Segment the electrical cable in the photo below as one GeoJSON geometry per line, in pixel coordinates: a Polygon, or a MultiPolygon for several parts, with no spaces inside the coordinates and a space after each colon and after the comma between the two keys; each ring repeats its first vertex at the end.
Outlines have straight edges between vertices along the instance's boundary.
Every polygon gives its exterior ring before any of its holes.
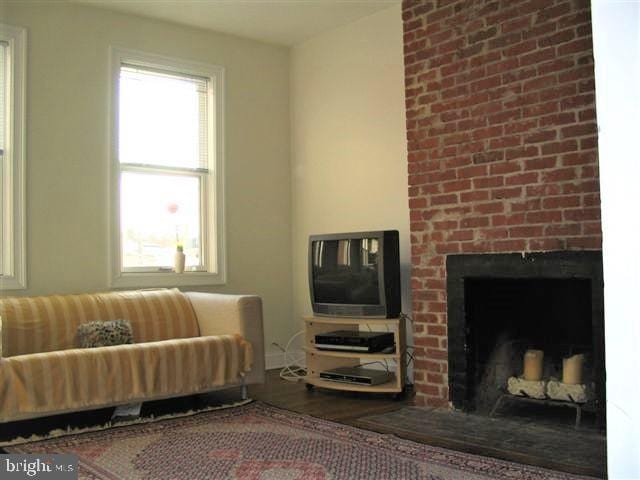
{"type": "Polygon", "coordinates": [[[284,354],[284,366],[281,370],[279,375],[283,380],[292,381],[300,381],[306,377],[307,373],[306,368],[299,366],[299,363],[304,360],[304,356],[296,357],[289,353],[289,349],[294,339],[303,334],[306,330],[301,330],[292,336],[287,343],[284,348],[276,342],[272,342],[273,345],[280,349],[284,354]]]}

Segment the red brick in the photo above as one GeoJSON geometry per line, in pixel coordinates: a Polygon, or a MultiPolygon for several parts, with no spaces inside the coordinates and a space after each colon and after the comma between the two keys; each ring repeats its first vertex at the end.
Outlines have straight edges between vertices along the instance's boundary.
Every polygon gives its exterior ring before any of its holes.
{"type": "Polygon", "coordinates": [[[570,124],[575,123],[576,119],[575,113],[571,112],[563,112],[558,114],[546,116],[539,119],[539,123],[540,127],[555,126],[570,124]]]}
{"type": "Polygon", "coordinates": [[[593,80],[594,75],[593,66],[591,65],[583,65],[581,66],[577,66],[567,71],[563,72],[559,74],[558,78],[561,83],[571,82],[579,80],[593,80]]]}
{"type": "Polygon", "coordinates": [[[565,239],[549,238],[539,238],[528,240],[528,250],[533,252],[538,251],[543,251],[566,250],[567,246],[565,239]]]}
{"type": "MultiPolygon", "coordinates": [[[[557,45],[563,44],[572,40],[575,38],[575,33],[573,29],[568,29],[559,32],[552,35],[547,35],[543,37],[538,40],[538,46],[541,48],[557,45]]],[[[568,44],[565,48],[569,48],[568,44]]]]}
{"type": "Polygon", "coordinates": [[[598,250],[602,248],[601,239],[598,237],[591,237],[587,238],[583,237],[577,238],[569,238],[567,243],[569,249],[598,249],[598,250]]]}
{"type": "Polygon", "coordinates": [[[591,37],[587,37],[578,39],[564,45],[559,46],[557,50],[558,55],[561,56],[568,54],[582,52],[590,50],[592,47],[592,41],[591,37]]]}
{"type": "Polygon", "coordinates": [[[594,105],[594,94],[586,94],[582,95],[578,95],[562,100],[559,107],[563,110],[565,110],[582,107],[590,106],[594,105]]]}
{"type": "Polygon", "coordinates": [[[503,149],[509,147],[513,147],[521,145],[521,137],[516,135],[517,136],[503,136],[495,139],[491,139],[489,143],[489,149],[503,149]]]}
{"type": "Polygon", "coordinates": [[[550,101],[552,102],[541,103],[541,104],[529,106],[522,109],[522,114],[524,118],[531,117],[537,117],[555,113],[560,109],[558,101],[550,101]]]}
{"type": "Polygon", "coordinates": [[[544,233],[548,236],[561,236],[563,237],[581,234],[582,229],[580,224],[574,223],[569,224],[563,224],[551,225],[545,226],[544,233]]]}
{"type": "Polygon", "coordinates": [[[543,235],[543,231],[544,227],[540,225],[541,226],[523,226],[511,227],[509,230],[509,237],[514,238],[528,238],[539,237],[543,235]]]}
{"type": "Polygon", "coordinates": [[[593,135],[597,134],[597,125],[594,123],[587,123],[585,124],[577,125],[566,127],[561,129],[562,136],[566,138],[567,137],[584,136],[589,135],[593,135]]]}
{"type": "Polygon", "coordinates": [[[467,253],[485,253],[491,250],[491,246],[489,242],[485,241],[478,242],[461,242],[461,248],[462,252],[467,253]]]}
{"type": "Polygon", "coordinates": [[[532,62],[522,63],[522,55],[529,52],[536,50],[537,46],[537,42],[534,40],[526,40],[522,42],[509,47],[503,50],[503,56],[508,57],[519,56],[520,59],[519,62],[521,66],[531,63],[532,62]]]}
{"type": "Polygon", "coordinates": [[[525,121],[515,122],[505,125],[504,126],[504,133],[507,134],[521,133],[536,128],[538,124],[536,120],[527,120],[525,121]]]}
{"type": "Polygon", "coordinates": [[[562,221],[562,211],[559,210],[555,211],[540,211],[530,212],[526,214],[526,221],[529,223],[551,223],[558,222],[562,221]]]}
{"type": "Polygon", "coordinates": [[[562,187],[562,193],[566,194],[577,193],[591,193],[599,191],[599,180],[583,180],[565,184],[562,187]]]}
{"type": "Polygon", "coordinates": [[[427,202],[425,198],[413,198],[409,199],[409,208],[412,209],[417,209],[426,207],[427,202]]]}
{"type": "Polygon", "coordinates": [[[559,195],[564,192],[562,192],[562,186],[558,184],[546,184],[542,185],[534,185],[526,187],[526,195],[529,197],[559,195]]]}
{"type": "Polygon", "coordinates": [[[488,177],[476,178],[473,179],[473,189],[479,189],[496,187],[500,187],[504,185],[504,177],[500,176],[493,175],[488,177]]]}
{"type": "Polygon", "coordinates": [[[544,209],[555,209],[564,208],[579,207],[581,203],[581,198],[576,195],[571,196],[550,197],[543,199],[542,205],[544,209]]]}
{"type": "Polygon", "coordinates": [[[460,253],[460,243],[439,243],[435,245],[435,249],[436,253],[441,254],[451,254],[460,253]]]}
{"type": "Polygon", "coordinates": [[[489,200],[489,192],[485,190],[480,190],[476,191],[465,192],[461,193],[460,196],[461,203],[469,203],[489,200]]]}
{"type": "Polygon", "coordinates": [[[574,151],[578,149],[578,145],[576,140],[566,140],[561,142],[548,143],[541,146],[541,154],[546,155],[561,153],[565,152],[574,151]]]}
{"type": "Polygon", "coordinates": [[[457,170],[457,176],[459,179],[463,179],[467,178],[485,176],[487,173],[487,169],[486,165],[475,165],[472,166],[461,168],[457,170]]]}
{"type": "Polygon", "coordinates": [[[597,137],[593,137],[582,139],[580,141],[580,149],[585,150],[591,149],[593,148],[597,148],[598,144],[597,137]]]}
{"type": "Polygon", "coordinates": [[[563,214],[566,221],[575,221],[596,220],[600,219],[600,208],[582,208],[584,209],[570,210],[564,210],[563,214]]]}
{"type": "Polygon", "coordinates": [[[428,373],[427,376],[427,382],[431,383],[432,384],[444,384],[445,380],[445,376],[441,374],[432,373],[428,373]]]}
{"type": "Polygon", "coordinates": [[[544,131],[541,131],[524,136],[524,143],[540,143],[545,142],[552,141],[556,139],[557,133],[555,130],[548,130],[544,131]]]}
{"type": "Polygon", "coordinates": [[[526,17],[519,18],[500,24],[501,32],[506,33],[521,30],[527,30],[530,28],[532,21],[532,16],[524,16],[526,17]]]}
{"type": "Polygon", "coordinates": [[[511,203],[511,211],[515,213],[516,212],[527,212],[541,209],[541,199],[537,198],[529,199],[521,202],[515,202],[511,203]]]}
{"type": "Polygon", "coordinates": [[[491,197],[493,200],[502,199],[517,198],[522,196],[523,187],[514,187],[512,188],[505,188],[495,189],[491,191],[491,197]]]}
{"type": "Polygon", "coordinates": [[[523,66],[539,63],[550,60],[556,58],[555,48],[551,47],[549,48],[541,49],[527,55],[522,56],[520,59],[520,65],[523,66]]]}
{"type": "Polygon", "coordinates": [[[462,219],[460,222],[460,228],[471,228],[484,227],[489,225],[489,218],[487,217],[474,216],[469,218],[462,219]]]}
{"type": "Polygon", "coordinates": [[[456,220],[447,220],[445,221],[439,221],[433,222],[433,225],[434,229],[439,230],[447,230],[456,229],[458,226],[458,221],[456,220]]]}
{"type": "Polygon", "coordinates": [[[522,170],[522,163],[515,161],[508,161],[506,162],[498,163],[490,165],[490,175],[492,176],[518,172],[522,170]]]}
{"type": "Polygon", "coordinates": [[[505,185],[524,185],[528,184],[537,183],[539,176],[538,172],[528,172],[526,173],[518,174],[507,176],[505,176],[505,185]]]}
{"type": "Polygon", "coordinates": [[[525,213],[516,213],[518,214],[504,215],[495,215],[491,217],[491,224],[495,227],[499,226],[512,225],[519,225],[525,222],[525,213]]]}
{"type": "Polygon", "coordinates": [[[471,230],[461,230],[453,232],[447,236],[447,241],[469,241],[474,239],[474,232],[471,230]]]}
{"type": "Polygon", "coordinates": [[[481,237],[489,240],[502,239],[508,238],[509,234],[508,229],[504,228],[494,228],[490,229],[485,229],[480,232],[481,237]]]}
{"type": "Polygon", "coordinates": [[[557,157],[553,156],[548,157],[543,157],[526,160],[524,166],[524,171],[533,170],[539,170],[543,169],[554,168],[557,164],[557,157]]]}
{"type": "Polygon", "coordinates": [[[406,117],[411,245],[414,333],[416,340],[416,405],[446,405],[447,399],[446,256],[455,253],[477,253],[601,249],[600,201],[591,25],[588,2],[567,0],[525,0],[477,2],[472,12],[463,0],[437,2],[408,0],[403,3],[406,117]]]}
{"type": "Polygon", "coordinates": [[[483,214],[500,213],[504,211],[505,206],[503,202],[494,202],[488,203],[478,204],[473,207],[473,211],[477,213],[483,214]]]}
{"type": "Polygon", "coordinates": [[[544,8],[539,11],[536,18],[536,23],[540,23],[545,22],[552,20],[556,20],[558,17],[569,13],[571,10],[570,2],[563,2],[551,7],[544,8]]]}
{"type": "Polygon", "coordinates": [[[436,337],[416,337],[413,341],[415,345],[417,345],[429,347],[435,347],[435,348],[439,347],[439,339],[436,337]]]}
{"type": "Polygon", "coordinates": [[[599,236],[602,234],[602,230],[600,222],[585,222],[582,224],[583,228],[583,232],[585,235],[594,236],[599,236]]]}
{"type": "Polygon", "coordinates": [[[510,58],[493,64],[487,65],[486,70],[487,75],[493,75],[499,73],[503,73],[511,71],[519,66],[519,62],[516,56],[515,58],[510,58]]]}
{"type": "Polygon", "coordinates": [[[523,114],[522,110],[518,109],[513,109],[511,110],[507,110],[493,114],[488,117],[489,124],[492,125],[508,122],[521,119],[523,114]]]}
{"type": "Polygon", "coordinates": [[[503,130],[503,126],[494,126],[486,128],[477,129],[472,132],[473,140],[480,140],[495,137],[502,135],[503,130]]]}
{"type": "Polygon", "coordinates": [[[428,325],[427,328],[427,334],[437,336],[446,336],[447,334],[447,330],[446,326],[442,325],[428,325]]]}
{"type": "Polygon", "coordinates": [[[498,240],[493,242],[492,241],[493,251],[498,252],[505,252],[522,251],[526,250],[526,240],[498,240]]]}
{"type": "Polygon", "coordinates": [[[572,58],[560,58],[538,65],[537,70],[539,75],[544,75],[549,73],[556,72],[571,68],[576,64],[572,58]]]}
{"type": "Polygon", "coordinates": [[[601,202],[600,195],[599,193],[595,193],[591,194],[588,194],[583,196],[583,198],[582,203],[584,207],[600,206],[601,202]]]}
{"type": "Polygon", "coordinates": [[[467,180],[460,180],[448,182],[442,184],[442,190],[444,193],[455,192],[463,191],[471,189],[471,180],[465,179],[467,180]]]}

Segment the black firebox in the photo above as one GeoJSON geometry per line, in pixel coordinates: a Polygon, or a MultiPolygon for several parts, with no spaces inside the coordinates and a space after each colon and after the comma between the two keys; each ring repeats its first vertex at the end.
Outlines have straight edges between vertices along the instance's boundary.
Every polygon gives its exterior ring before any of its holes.
{"type": "Polygon", "coordinates": [[[561,376],[562,358],[577,353],[584,353],[587,359],[583,381],[593,386],[593,405],[600,419],[604,421],[605,391],[603,290],[602,255],[597,251],[562,251],[519,254],[452,255],[447,257],[447,278],[449,377],[450,394],[454,407],[467,411],[487,409],[500,393],[501,386],[506,386],[507,377],[521,373],[523,353],[531,347],[545,351],[545,374],[548,378],[561,376]]]}

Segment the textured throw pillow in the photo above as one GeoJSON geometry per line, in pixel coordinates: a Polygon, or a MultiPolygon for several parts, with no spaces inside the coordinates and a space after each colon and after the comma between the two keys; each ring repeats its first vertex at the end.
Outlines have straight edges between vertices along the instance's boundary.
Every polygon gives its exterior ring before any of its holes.
{"type": "Polygon", "coordinates": [[[87,348],[134,343],[131,324],[128,320],[113,320],[111,321],[97,321],[89,322],[79,325],[77,330],[79,345],[82,348],[87,348]]]}

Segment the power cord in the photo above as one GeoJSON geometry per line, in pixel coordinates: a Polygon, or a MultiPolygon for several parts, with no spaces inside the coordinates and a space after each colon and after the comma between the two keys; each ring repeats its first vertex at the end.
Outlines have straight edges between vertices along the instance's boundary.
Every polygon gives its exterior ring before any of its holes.
{"type": "Polygon", "coordinates": [[[298,365],[305,358],[302,356],[296,358],[288,351],[293,341],[293,340],[305,332],[305,330],[301,330],[290,338],[285,347],[283,347],[279,344],[273,341],[272,344],[282,351],[284,355],[284,366],[281,370],[279,376],[284,380],[296,382],[303,380],[307,374],[307,369],[298,365]]]}

